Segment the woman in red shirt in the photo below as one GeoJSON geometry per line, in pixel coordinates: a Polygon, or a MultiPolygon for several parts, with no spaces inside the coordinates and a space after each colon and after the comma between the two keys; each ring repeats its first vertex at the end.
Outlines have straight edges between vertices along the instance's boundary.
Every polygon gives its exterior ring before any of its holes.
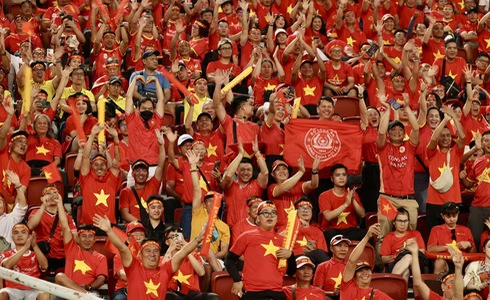
{"type": "MultiPolygon", "coordinates": [[[[86,136],[90,135],[91,130],[94,125],[98,122],[96,118],[91,115],[92,109],[89,98],[85,95],[80,92],[69,97],[68,101],[75,101],[76,108],[78,111],[83,131],[86,136]]],[[[79,143],[76,120],[73,114],[66,120],[66,127],[65,131],[67,135],[66,141],[64,142],[63,147],[64,153],[69,152],[74,152],[78,151],[79,147],[79,143]]]]}

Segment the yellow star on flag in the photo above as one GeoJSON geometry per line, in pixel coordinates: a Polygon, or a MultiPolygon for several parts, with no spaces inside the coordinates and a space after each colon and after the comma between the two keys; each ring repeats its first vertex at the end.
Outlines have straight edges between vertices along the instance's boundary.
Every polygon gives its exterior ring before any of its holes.
{"type": "MultiPolygon", "coordinates": [[[[143,207],[143,208],[147,209],[147,204],[145,200],[141,197],[140,196],[140,201],[143,207]]],[[[139,209],[140,208],[138,204],[137,205],[136,203],[135,208],[139,209]]]]}
{"type": "Polygon", "coordinates": [[[480,134],[479,130],[475,131],[471,130],[472,136],[472,142],[474,140],[477,134],[480,134]]]}
{"type": "Polygon", "coordinates": [[[457,243],[454,239],[450,244],[446,244],[446,246],[449,246],[453,248],[456,252],[461,253],[461,251],[457,245],[457,243]]]}
{"type": "Polygon", "coordinates": [[[395,57],[393,58],[394,62],[396,62],[398,64],[401,62],[400,57],[395,57]]]}
{"type": "Polygon", "coordinates": [[[36,145],[36,154],[43,154],[45,156],[48,154],[46,153],[50,153],[50,150],[46,149],[43,144],[42,146],[41,144],[41,147],[37,147],[36,145]]]}
{"type": "Polygon", "coordinates": [[[160,287],[161,283],[158,283],[158,285],[155,285],[150,278],[149,282],[144,281],[145,286],[147,290],[146,289],[146,294],[152,294],[156,296],[156,297],[160,296],[158,294],[158,288],[160,287]]]}
{"type": "Polygon", "coordinates": [[[307,241],[305,236],[303,236],[303,239],[298,241],[297,239],[296,243],[297,243],[302,247],[306,246],[307,245],[307,241]]]}
{"type": "Polygon", "coordinates": [[[347,44],[353,47],[355,42],[357,41],[353,39],[352,36],[349,36],[346,41],[347,41],[347,44]]]}
{"type": "Polygon", "coordinates": [[[44,171],[45,178],[47,179],[51,179],[52,177],[52,173],[44,171]]]}
{"type": "Polygon", "coordinates": [[[464,0],[460,1],[459,3],[457,3],[460,7],[461,11],[462,10],[465,8],[465,4],[464,0]]]}
{"type": "Polygon", "coordinates": [[[490,172],[490,168],[485,168],[483,172],[477,177],[477,179],[479,183],[483,182],[490,183],[490,178],[489,174],[490,172]]]}
{"type": "Polygon", "coordinates": [[[102,204],[108,207],[107,200],[110,195],[111,194],[105,194],[105,192],[103,188],[100,193],[94,193],[94,194],[97,199],[97,201],[95,205],[96,206],[100,204],[102,204]]]}
{"type": "Polygon", "coordinates": [[[273,244],[272,239],[271,241],[270,239],[269,244],[261,244],[262,247],[266,250],[263,256],[272,255],[277,259],[276,252],[281,248],[273,244]]]}
{"type": "Polygon", "coordinates": [[[180,271],[182,270],[178,270],[178,274],[177,276],[173,276],[173,279],[181,283],[186,283],[184,284],[190,285],[189,280],[187,279],[191,277],[190,273],[189,275],[182,275],[184,274],[180,271]]]}
{"type": "Polygon", "coordinates": [[[75,260],[75,265],[73,271],[74,272],[78,270],[79,271],[81,271],[83,275],[85,275],[87,271],[91,271],[92,270],[90,266],[89,266],[82,260],[75,260]]]}
{"type": "Polygon", "coordinates": [[[389,204],[385,204],[384,206],[383,204],[383,210],[384,212],[388,212],[392,209],[390,205],[389,204]]]}
{"type": "Polygon", "coordinates": [[[303,89],[304,93],[305,96],[312,95],[310,96],[315,96],[314,93],[315,89],[316,91],[316,86],[312,87],[309,87],[308,83],[303,89]]]}
{"type": "Polygon", "coordinates": [[[483,40],[486,42],[486,48],[490,48],[490,38],[486,39],[483,40]]]}
{"type": "Polygon", "coordinates": [[[458,74],[452,74],[452,73],[451,69],[449,73],[447,76],[452,78],[454,80],[457,75],[458,74]]]}
{"type": "Polygon", "coordinates": [[[433,53],[434,57],[434,59],[440,58],[444,58],[445,55],[440,53],[440,50],[438,50],[437,53],[433,53]]]}
{"type": "Polygon", "coordinates": [[[274,90],[277,85],[271,85],[269,82],[265,88],[266,91],[273,90],[274,90]]]}
{"type": "Polygon", "coordinates": [[[295,210],[294,204],[290,201],[290,205],[289,207],[284,209],[284,210],[286,213],[287,214],[288,214],[295,210]]]}
{"type": "Polygon", "coordinates": [[[346,217],[351,213],[349,212],[343,212],[339,214],[337,218],[338,218],[337,225],[338,225],[342,222],[346,224],[348,224],[348,223],[346,219],[346,217]]]}
{"type": "Polygon", "coordinates": [[[340,287],[340,284],[342,280],[343,276],[342,278],[342,272],[339,272],[339,275],[336,277],[331,277],[330,279],[334,281],[335,283],[334,287],[337,288],[339,285],[340,287]]]}
{"type": "Polygon", "coordinates": [[[217,144],[216,146],[214,146],[210,143],[208,146],[207,151],[208,153],[208,157],[210,157],[214,155],[215,156],[217,156],[217,151],[216,153],[217,148],[217,144]]]}
{"type": "Polygon", "coordinates": [[[442,176],[442,174],[445,170],[447,168],[451,169],[450,170],[451,172],[453,168],[446,165],[446,163],[445,161],[442,167],[438,167],[438,169],[441,174],[442,176]]]}
{"type": "Polygon", "coordinates": [[[9,186],[10,188],[11,182],[6,175],[6,174],[5,170],[2,170],[3,178],[4,185],[5,183],[8,188],[9,186]]]}
{"type": "Polygon", "coordinates": [[[287,12],[290,16],[293,10],[293,7],[291,3],[287,8],[287,12]]]}
{"type": "Polygon", "coordinates": [[[208,188],[205,181],[204,180],[202,176],[200,176],[199,180],[199,184],[201,188],[202,189],[206,191],[207,193],[208,189],[208,188]]]}

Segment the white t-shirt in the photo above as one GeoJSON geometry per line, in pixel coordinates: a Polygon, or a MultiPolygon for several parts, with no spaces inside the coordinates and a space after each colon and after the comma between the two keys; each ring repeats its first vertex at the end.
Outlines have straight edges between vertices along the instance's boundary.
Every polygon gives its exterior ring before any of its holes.
{"type": "Polygon", "coordinates": [[[12,228],[17,224],[22,221],[27,211],[28,206],[27,205],[22,209],[17,203],[13,209],[11,213],[0,215],[0,236],[5,237],[6,241],[10,243],[12,249],[15,249],[15,245],[11,238],[12,232],[12,228]]]}

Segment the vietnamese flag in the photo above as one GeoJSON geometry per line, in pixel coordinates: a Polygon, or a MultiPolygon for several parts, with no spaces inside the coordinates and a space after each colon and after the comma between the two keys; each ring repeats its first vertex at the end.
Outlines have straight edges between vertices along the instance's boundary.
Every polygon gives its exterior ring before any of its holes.
{"type": "MultiPolygon", "coordinates": [[[[108,237],[104,246],[104,249],[114,254],[118,254],[119,252],[117,249],[110,240],[108,237]]],[[[123,243],[126,241],[127,237],[124,231],[114,226],[115,227],[112,227],[113,230],[123,243]]]]}
{"type": "Polygon", "coordinates": [[[22,25],[22,31],[28,35],[28,36],[32,36],[34,32],[34,30],[33,26],[31,22],[23,22],[22,25]]]}
{"type": "Polygon", "coordinates": [[[363,135],[360,126],[356,124],[350,124],[339,122],[304,119],[291,119],[285,128],[284,160],[291,166],[297,166],[297,159],[302,155],[306,167],[311,168],[315,157],[320,160],[320,168],[328,167],[338,163],[342,163],[347,167],[350,174],[359,172],[361,160],[362,141],[363,135]]]}
{"type": "Polygon", "coordinates": [[[392,220],[394,220],[396,217],[398,212],[396,208],[391,204],[387,198],[381,195],[380,194],[379,201],[379,210],[381,213],[383,215],[392,220]]]}
{"type": "Polygon", "coordinates": [[[49,184],[53,184],[56,182],[61,182],[62,180],[59,170],[56,164],[54,163],[52,163],[48,165],[42,168],[42,169],[47,180],[49,184]]]}

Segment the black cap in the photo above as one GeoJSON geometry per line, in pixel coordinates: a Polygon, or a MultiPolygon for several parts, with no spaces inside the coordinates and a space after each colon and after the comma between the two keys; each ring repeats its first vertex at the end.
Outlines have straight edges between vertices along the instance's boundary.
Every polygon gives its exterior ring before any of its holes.
{"type": "Polygon", "coordinates": [[[121,78],[117,76],[114,76],[109,79],[109,84],[112,84],[110,85],[117,83],[121,84],[122,86],[122,80],[121,78]]]}
{"type": "Polygon", "coordinates": [[[478,9],[475,7],[471,7],[473,8],[469,8],[466,12],[466,14],[469,14],[473,12],[478,14],[478,9]]]}
{"type": "Polygon", "coordinates": [[[198,115],[197,120],[198,120],[203,117],[207,117],[211,120],[212,120],[212,116],[208,113],[206,112],[202,112],[198,115]]]}
{"type": "Polygon", "coordinates": [[[396,126],[398,126],[402,128],[403,129],[405,129],[404,124],[398,120],[393,120],[395,121],[390,122],[388,126],[388,130],[390,130],[396,126]]]}
{"type": "Polygon", "coordinates": [[[12,133],[11,138],[10,140],[13,141],[17,138],[19,137],[23,137],[27,139],[29,136],[29,134],[25,131],[21,130],[17,130],[12,133]]]}
{"type": "Polygon", "coordinates": [[[34,66],[39,65],[39,64],[43,66],[45,70],[46,68],[46,63],[42,61],[33,61],[30,65],[31,68],[34,68],[34,66]]]}
{"type": "Polygon", "coordinates": [[[149,163],[142,159],[137,159],[139,160],[134,161],[131,166],[131,169],[134,170],[139,168],[148,170],[149,168],[149,163]]]}
{"type": "Polygon", "coordinates": [[[183,61],[179,61],[178,64],[179,69],[183,67],[183,68],[187,69],[187,67],[183,61]]]}
{"type": "Polygon", "coordinates": [[[142,59],[145,59],[152,55],[160,56],[160,52],[155,50],[148,50],[146,51],[145,51],[142,57],[142,59]]]}

